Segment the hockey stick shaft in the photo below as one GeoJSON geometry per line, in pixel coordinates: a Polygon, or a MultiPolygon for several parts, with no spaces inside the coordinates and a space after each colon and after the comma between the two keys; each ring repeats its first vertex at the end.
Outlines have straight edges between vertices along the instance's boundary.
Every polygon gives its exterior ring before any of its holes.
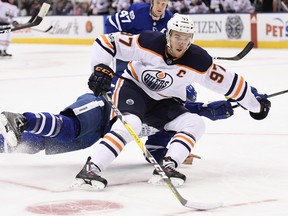
{"type": "Polygon", "coordinates": [[[231,57],[213,57],[213,59],[218,60],[232,60],[236,61],[241,59],[245,56],[251,51],[254,46],[254,43],[251,41],[247,43],[247,44],[241,52],[235,56],[231,57]]]}
{"type": "MultiPolygon", "coordinates": [[[[106,101],[110,106],[120,120],[123,124],[129,133],[130,134],[149,160],[150,161],[161,176],[164,181],[165,179],[165,181],[168,186],[172,191],[176,197],[181,203],[183,202],[182,198],[179,194],[175,187],[173,185],[168,177],[162,168],[157,162],[155,159],[145,147],[144,143],[143,143],[139,137],[127,122],[124,117],[123,115],[113,102],[106,92],[103,95],[103,96],[106,101]]],[[[184,203],[185,205],[185,201],[184,199],[184,203]]]]}
{"type": "Polygon", "coordinates": [[[206,204],[190,202],[183,198],[179,193],[160,165],[146,148],[144,144],[139,137],[125,119],[123,115],[113,102],[106,92],[104,92],[103,95],[104,98],[116,115],[120,120],[123,124],[129,133],[144,153],[147,158],[157,171],[161,177],[177,199],[183,206],[197,210],[208,210],[217,208],[221,206],[223,204],[218,203],[214,204],[206,204]]]}
{"type": "Polygon", "coordinates": [[[278,92],[268,95],[268,98],[274,97],[282,94],[288,93],[288,89],[286,90],[285,90],[278,92]]]}
{"type": "MultiPolygon", "coordinates": [[[[278,92],[268,95],[267,99],[268,98],[269,98],[273,97],[287,93],[288,93],[288,89],[286,90],[285,90],[278,92]]],[[[237,105],[232,106],[232,108],[236,108],[240,106],[240,105],[237,104],[237,105]]]]}

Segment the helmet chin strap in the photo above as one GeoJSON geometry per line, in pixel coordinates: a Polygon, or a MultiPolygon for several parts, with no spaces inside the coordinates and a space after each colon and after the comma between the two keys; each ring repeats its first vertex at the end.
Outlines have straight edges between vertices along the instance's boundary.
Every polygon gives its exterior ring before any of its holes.
{"type": "Polygon", "coordinates": [[[167,46],[167,50],[168,54],[172,56],[173,57],[174,57],[173,53],[173,49],[167,44],[166,48],[167,46]]]}
{"type": "Polygon", "coordinates": [[[169,54],[174,57],[173,52],[173,50],[171,46],[170,39],[170,35],[171,34],[167,33],[169,36],[166,37],[167,43],[166,45],[168,54],[169,54]]]}

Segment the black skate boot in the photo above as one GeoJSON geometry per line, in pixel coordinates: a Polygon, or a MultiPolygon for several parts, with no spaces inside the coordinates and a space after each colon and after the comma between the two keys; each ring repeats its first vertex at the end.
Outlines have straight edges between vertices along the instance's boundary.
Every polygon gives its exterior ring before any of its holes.
{"type": "Polygon", "coordinates": [[[6,57],[12,57],[12,54],[7,53],[6,49],[5,51],[4,49],[1,54],[1,56],[6,57]]]}
{"type": "Polygon", "coordinates": [[[0,115],[0,129],[1,133],[5,139],[5,140],[10,147],[15,147],[21,142],[22,134],[27,127],[27,120],[24,115],[17,113],[6,112],[2,112],[0,115]]]}
{"type": "Polygon", "coordinates": [[[76,176],[76,182],[71,186],[74,188],[92,190],[99,190],[104,189],[107,185],[107,180],[98,175],[100,172],[99,168],[92,162],[91,161],[91,157],[89,156],[86,162],[86,163],[82,169],[76,176]]]}
{"type": "MultiPolygon", "coordinates": [[[[164,157],[161,166],[162,168],[171,181],[174,186],[179,186],[183,185],[186,180],[186,176],[183,174],[177,171],[176,172],[177,163],[170,157],[164,157]]],[[[153,176],[149,179],[148,183],[154,184],[157,185],[162,185],[166,183],[164,181],[156,169],[153,172],[153,176]]]]}

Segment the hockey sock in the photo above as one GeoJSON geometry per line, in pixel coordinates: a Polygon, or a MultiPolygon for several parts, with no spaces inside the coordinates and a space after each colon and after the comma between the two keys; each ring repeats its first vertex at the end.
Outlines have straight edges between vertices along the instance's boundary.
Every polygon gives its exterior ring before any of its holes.
{"type": "Polygon", "coordinates": [[[63,115],[56,115],[49,113],[45,112],[39,113],[33,113],[27,112],[23,114],[26,118],[27,120],[27,126],[26,131],[36,134],[48,137],[56,137],[60,142],[63,141],[70,141],[74,139],[77,135],[78,133],[78,123],[76,119],[70,118],[63,115]]]}
{"type": "Polygon", "coordinates": [[[110,131],[110,132],[106,134],[96,146],[95,145],[96,150],[92,157],[91,161],[99,167],[102,171],[106,169],[112,162],[120,153],[125,146],[126,143],[120,135],[113,131],[110,131]]]}
{"type": "Polygon", "coordinates": [[[170,144],[170,146],[167,152],[166,157],[170,156],[173,160],[175,160],[177,164],[182,164],[192,150],[194,146],[195,142],[194,138],[190,134],[183,132],[178,132],[172,138],[170,144]]]}

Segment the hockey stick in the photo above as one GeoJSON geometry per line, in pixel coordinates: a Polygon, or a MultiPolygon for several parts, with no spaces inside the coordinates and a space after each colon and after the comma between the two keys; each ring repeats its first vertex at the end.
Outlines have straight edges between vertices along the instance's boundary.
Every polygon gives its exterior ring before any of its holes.
{"type": "Polygon", "coordinates": [[[268,98],[277,96],[288,92],[288,90],[284,90],[279,92],[278,92],[268,95],[268,98]]]}
{"type": "MultiPolygon", "coordinates": [[[[277,96],[283,94],[288,93],[288,89],[286,90],[285,90],[271,94],[266,97],[269,98],[277,96]]],[[[241,105],[238,104],[231,107],[233,108],[233,109],[238,107],[241,105]]]]}
{"type": "Polygon", "coordinates": [[[42,22],[43,18],[47,13],[50,7],[50,4],[44,2],[41,7],[39,12],[35,18],[31,21],[31,19],[29,20],[30,22],[20,25],[16,26],[10,30],[12,31],[21,30],[19,29],[27,28],[39,25],[42,22]]]}
{"type": "Polygon", "coordinates": [[[244,48],[240,53],[233,57],[213,57],[213,59],[218,60],[232,60],[236,61],[241,59],[249,53],[254,46],[254,44],[251,40],[250,42],[248,42],[246,46],[244,48]]]}
{"type": "Polygon", "coordinates": [[[14,27],[11,25],[1,26],[0,29],[0,33],[6,33],[11,31],[11,32],[27,28],[33,27],[38,25],[42,22],[43,18],[47,13],[50,7],[50,4],[44,2],[41,7],[39,12],[36,16],[31,18],[28,22],[24,24],[20,24],[14,27]]]}
{"type": "Polygon", "coordinates": [[[195,210],[203,210],[201,211],[214,209],[222,206],[222,204],[220,203],[211,203],[209,204],[192,202],[188,201],[181,196],[166,174],[163,169],[155,159],[146,148],[145,146],[139,137],[127,122],[124,117],[120,111],[113,102],[106,92],[104,92],[103,95],[104,98],[111,107],[113,111],[114,111],[116,115],[121,121],[126,128],[127,130],[136,142],[150,162],[155,168],[171,191],[172,191],[174,195],[183,206],[194,209],[195,210]]]}
{"type": "Polygon", "coordinates": [[[52,24],[50,27],[45,30],[38,29],[34,28],[31,28],[32,30],[45,33],[49,31],[53,28],[52,24]]]}
{"type": "Polygon", "coordinates": [[[1,26],[0,27],[0,34],[3,33],[5,33],[11,31],[11,25],[3,25],[1,26]]]}

